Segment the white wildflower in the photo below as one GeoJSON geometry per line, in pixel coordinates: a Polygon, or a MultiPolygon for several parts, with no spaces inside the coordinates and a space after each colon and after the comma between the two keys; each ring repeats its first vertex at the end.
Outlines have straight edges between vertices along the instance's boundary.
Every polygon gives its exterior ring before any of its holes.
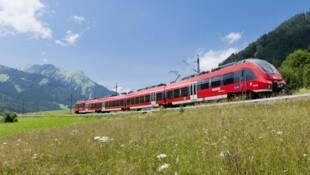
{"type": "Polygon", "coordinates": [[[33,154],[32,159],[36,159],[38,156],[38,154],[33,154]]]}
{"type": "Polygon", "coordinates": [[[102,137],[99,136],[96,136],[95,135],[94,140],[98,140],[102,137]]]}
{"type": "Polygon", "coordinates": [[[126,146],[123,144],[119,146],[122,147],[122,148],[126,146]]]}
{"type": "Polygon", "coordinates": [[[170,164],[164,163],[166,164],[161,165],[158,169],[158,171],[161,171],[166,169],[169,168],[170,164]]]}
{"type": "Polygon", "coordinates": [[[223,151],[221,152],[220,153],[220,157],[225,157],[225,152],[223,151]]]}
{"type": "Polygon", "coordinates": [[[21,142],[21,139],[16,140],[19,142],[21,142]]]}
{"type": "Polygon", "coordinates": [[[282,135],[284,133],[282,131],[278,131],[276,132],[278,135],[282,135]]]}
{"type": "Polygon", "coordinates": [[[106,142],[110,140],[109,137],[105,136],[103,136],[99,139],[97,140],[101,142],[106,142]]]}
{"type": "Polygon", "coordinates": [[[111,140],[115,140],[113,139],[108,138],[110,137],[104,136],[96,136],[95,135],[94,140],[97,140],[99,142],[106,142],[111,140]]]}
{"type": "Polygon", "coordinates": [[[229,155],[231,154],[227,151],[221,151],[219,156],[223,158],[228,155],[229,155]]]}
{"type": "Polygon", "coordinates": [[[3,142],[3,145],[7,145],[7,143],[5,142],[3,142]]]}
{"type": "Polygon", "coordinates": [[[307,157],[307,154],[303,154],[304,157],[307,157]]]}
{"type": "Polygon", "coordinates": [[[161,159],[167,157],[167,155],[165,154],[160,154],[156,157],[159,159],[161,159]]]}
{"type": "Polygon", "coordinates": [[[57,142],[60,140],[56,139],[53,141],[57,142]]]}

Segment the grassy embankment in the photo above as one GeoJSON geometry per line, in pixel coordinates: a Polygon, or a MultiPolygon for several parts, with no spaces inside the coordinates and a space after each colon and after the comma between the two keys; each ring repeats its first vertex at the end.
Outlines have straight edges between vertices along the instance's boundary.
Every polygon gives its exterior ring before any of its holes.
{"type": "MultiPolygon", "coordinates": [[[[294,102],[288,101],[275,104],[268,104],[237,106],[227,106],[203,108],[181,112],[177,111],[161,111],[156,113],[121,115],[109,117],[102,121],[76,125],[70,125],[62,127],[24,133],[0,138],[0,174],[118,174],[260,174],[310,174],[310,100],[294,102]],[[97,136],[105,136],[98,140],[93,139],[97,136]]],[[[16,125],[22,125],[27,119],[21,121],[16,125]]]]}

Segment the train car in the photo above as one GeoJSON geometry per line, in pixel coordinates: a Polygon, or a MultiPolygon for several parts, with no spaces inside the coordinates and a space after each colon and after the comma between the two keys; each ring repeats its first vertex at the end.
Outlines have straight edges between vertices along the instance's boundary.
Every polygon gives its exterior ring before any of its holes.
{"type": "Polygon", "coordinates": [[[153,86],[152,86],[137,90],[136,92],[128,93],[126,96],[126,106],[128,110],[134,109],[135,110],[139,110],[144,108],[157,107],[164,104],[164,98],[165,84],[161,84],[153,86]]]}
{"type": "Polygon", "coordinates": [[[76,113],[91,112],[105,112],[123,110],[139,110],[145,108],[164,106],[169,106],[182,105],[192,103],[228,98],[232,98],[236,96],[244,96],[249,99],[260,97],[269,96],[273,93],[281,92],[286,84],[282,77],[275,67],[266,61],[258,59],[251,58],[245,60],[239,61],[218,67],[210,71],[204,72],[186,77],[179,81],[166,84],[161,84],[145,88],[132,92],[112,97],[108,97],[95,100],[78,101],[76,104],[76,113]]]}
{"type": "Polygon", "coordinates": [[[119,95],[114,95],[109,97],[101,98],[100,100],[102,104],[102,110],[100,111],[104,112],[117,111],[126,110],[126,94],[123,94],[119,95]]]}
{"type": "Polygon", "coordinates": [[[99,99],[90,99],[86,100],[81,100],[77,102],[76,101],[75,108],[75,113],[78,114],[86,113],[101,112],[101,107],[102,109],[101,104],[102,104],[99,99]]]}
{"type": "Polygon", "coordinates": [[[209,72],[203,72],[198,75],[194,75],[184,78],[180,81],[166,85],[166,91],[167,105],[177,105],[189,103],[193,103],[201,101],[218,100],[218,99],[231,98],[236,96],[243,95],[249,99],[266,96],[269,96],[273,93],[281,91],[286,84],[282,77],[273,65],[263,60],[255,59],[248,59],[217,67],[209,72]]]}
{"type": "Polygon", "coordinates": [[[86,100],[80,100],[76,102],[75,105],[75,109],[74,109],[76,114],[79,114],[84,112],[85,110],[86,112],[85,106],[86,100]]]}

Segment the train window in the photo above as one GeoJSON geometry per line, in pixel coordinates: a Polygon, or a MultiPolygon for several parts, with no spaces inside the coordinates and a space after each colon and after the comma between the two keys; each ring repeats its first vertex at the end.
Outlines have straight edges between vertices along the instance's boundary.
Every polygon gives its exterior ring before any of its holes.
{"type": "Polygon", "coordinates": [[[250,69],[246,69],[245,72],[246,76],[246,80],[252,80],[256,78],[256,77],[252,70],[250,69]]]}
{"type": "Polygon", "coordinates": [[[180,97],[180,89],[175,89],[174,92],[174,98],[176,98],[180,97]]]}
{"type": "Polygon", "coordinates": [[[129,105],[131,101],[129,100],[131,99],[127,99],[127,104],[129,105]]]}
{"type": "Polygon", "coordinates": [[[217,77],[213,77],[211,80],[211,87],[216,87],[221,86],[221,76],[215,76],[217,77]]]}
{"type": "Polygon", "coordinates": [[[144,103],[144,96],[140,96],[140,103],[144,103]]]}
{"type": "Polygon", "coordinates": [[[239,83],[241,80],[241,71],[238,71],[234,72],[234,83],[239,83]]]}
{"type": "Polygon", "coordinates": [[[131,100],[131,104],[135,104],[134,100],[135,102],[134,98],[129,99],[131,100]]]}
{"type": "Polygon", "coordinates": [[[138,104],[139,102],[139,97],[136,97],[135,99],[135,103],[138,104]]]}
{"type": "Polygon", "coordinates": [[[201,90],[201,81],[198,81],[197,84],[197,90],[201,90]]]}
{"type": "Polygon", "coordinates": [[[121,101],[117,100],[115,106],[120,106],[120,102],[121,101]]]}
{"type": "Polygon", "coordinates": [[[150,102],[150,95],[146,95],[145,98],[145,102],[150,102]]]}
{"type": "Polygon", "coordinates": [[[201,90],[209,88],[209,79],[205,79],[201,81],[201,89],[200,87],[201,90]]]}
{"type": "Polygon", "coordinates": [[[163,100],[163,93],[157,93],[156,96],[157,100],[163,100]]]}
{"type": "Polygon", "coordinates": [[[277,70],[273,65],[266,61],[262,60],[258,60],[254,59],[256,60],[250,60],[250,62],[254,62],[256,64],[266,73],[275,73],[279,72],[277,70]]]}
{"type": "Polygon", "coordinates": [[[227,85],[235,83],[234,82],[234,73],[226,73],[228,74],[224,74],[223,77],[223,85],[227,85]]]}
{"type": "Polygon", "coordinates": [[[182,97],[190,95],[189,94],[189,92],[188,87],[185,87],[181,88],[181,95],[182,97]]]}
{"type": "Polygon", "coordinates": [[[169,99],[173,98],[173,91],[168,91],[167,94],[167,98],[169,99]]]}

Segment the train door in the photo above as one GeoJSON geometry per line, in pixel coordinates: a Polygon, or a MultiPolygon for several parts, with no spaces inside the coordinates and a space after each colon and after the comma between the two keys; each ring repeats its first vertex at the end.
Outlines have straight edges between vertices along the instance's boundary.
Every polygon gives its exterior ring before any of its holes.
{"type": "Polygon", "coordinates": [[[195,83],[190,84],[189,88],[189,92],[191,101],[195,101],[197,98],[197,82],[193,82],[195,83]]]}
{"type": "Polygon", "coordinates": [[[85,111],[89,111],[89,106],[91,106],[87,103],[85,103],[85,111]]]}
{"type": "Polygon", "coordinates": [[[151,104],[153,107],[156,106],[156,93],[154,92],[152,93],[151,94],[151,104]]]}
{"type": "Polygon", "coordinates": [[[243,93],[246,93],[247,88],[246,71],[244,68],[242,71],[241,69],[241,77],[240,78],[242,90],[243,93]]]}
{"type": "Polygon", "coordinates": [[[235,87],[236,92],[241,92],[242,96],[245,96],[246,94],[247,89],[246,76],[247,78],[246,74],[246,70],[245,69],[241,70],[237,72],[235,72],[235,79],[236,77],[235,81],[240,83],[238,84],[240,85],[236,86],[235,87]]]}
{"type": "Polygon", "coordinates": [[[107,103],[103,102],[102,103],[102,111],[105,111],[105,104],[107,103]]]}

